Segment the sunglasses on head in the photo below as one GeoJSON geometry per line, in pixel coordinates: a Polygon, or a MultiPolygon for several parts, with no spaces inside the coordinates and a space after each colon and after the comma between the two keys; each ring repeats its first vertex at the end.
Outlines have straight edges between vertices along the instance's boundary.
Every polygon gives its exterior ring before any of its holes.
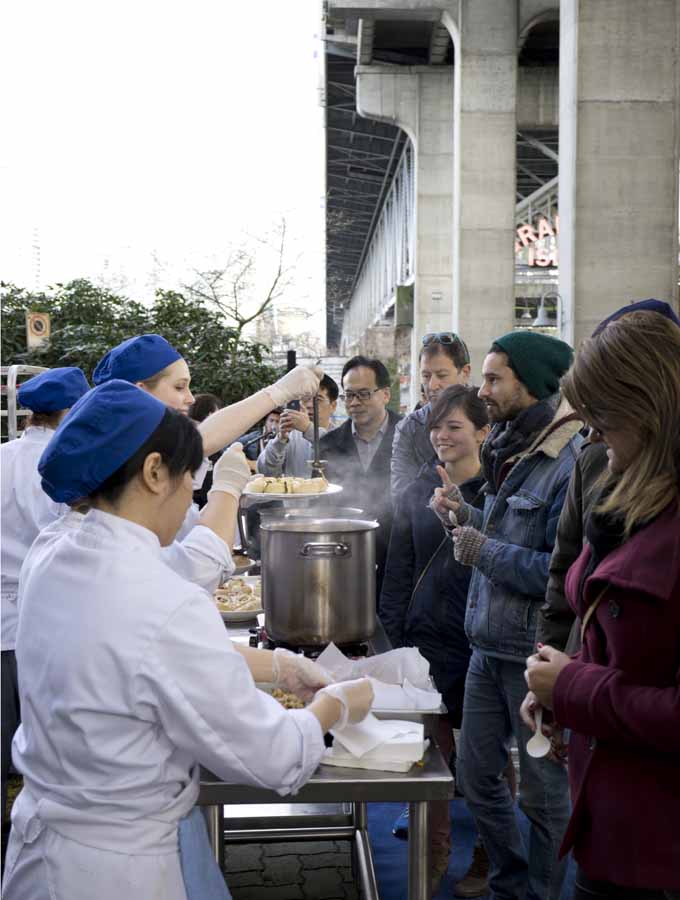
{"type": "Polygon", "coordinates": [[[422,337],[422,347],[437,343],[443,345],[457,345],[462,349],[466,364],[469,363],[469,355],[466,346],[456,333],[450,332],[438,332],[434,333],[427,333],[422,337]]]}

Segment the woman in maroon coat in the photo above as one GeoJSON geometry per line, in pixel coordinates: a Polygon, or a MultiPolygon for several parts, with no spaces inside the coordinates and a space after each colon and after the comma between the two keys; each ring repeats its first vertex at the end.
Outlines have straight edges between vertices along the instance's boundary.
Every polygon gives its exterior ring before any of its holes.
{"type": "Polygon", "coordinates": [[[608,447],[609,464],[598,502],[586,526],[586,544],[566,578],[567,597],[582,622],[583,648],[573,659],[546,645],[527,661],[527,681],[531,692],[523,705],[523,715],[532,728],[536,705],[552,711],[555,726],[570,730],[569,767],[573,812],[561,850],[572,850],[579,866],[574,900],[680,898],[680,567],[680,328],[658,314],[635,313],[609,325],[596,337],[586,341],[570,372],[563,379],[563,392],[576,411],[598,431],[608,447]]]}

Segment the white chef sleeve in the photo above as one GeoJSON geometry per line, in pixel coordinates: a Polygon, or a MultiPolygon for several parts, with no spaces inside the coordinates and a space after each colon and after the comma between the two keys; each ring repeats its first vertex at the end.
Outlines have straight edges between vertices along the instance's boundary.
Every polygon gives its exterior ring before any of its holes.
{"type": "Polygon", "coordinates": [[[186,580],[203,588],[211,593],[236,570],[228,545],[211,529],[202,525],[196,525],[182,541],[175,541],[169,546],[162,548],[162,559],[170,568],[186,580]]]}
{"type": "Polygon", "coordinates": [[[281,795],[296,792],[312,775],[324,752],[323,734],[317,718],[306,710],[286,710],[268,694],[257,689],[244,659],[233,648],[217,610],[206,593],[196,590],[170,617],[145,656],[139,678],[146,704],[155,708],[162,727],[171,742],[191,755],[224,781],[248,784],[277,791],[281,795]]]}

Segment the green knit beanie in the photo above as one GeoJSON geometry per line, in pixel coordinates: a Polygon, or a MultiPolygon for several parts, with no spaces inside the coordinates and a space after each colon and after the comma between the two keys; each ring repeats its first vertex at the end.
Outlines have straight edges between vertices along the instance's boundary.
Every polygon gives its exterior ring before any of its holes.
{"type": "Polygon", "coordinates": [[[531,395],[541,400],[557,392],[561,378],[569,369],[573,360],[573,350],[567,343],[539,332],[521,331],[513,331],[502,336],[494,341],[507,355],[519,379],[525,384],[531,395]]]}

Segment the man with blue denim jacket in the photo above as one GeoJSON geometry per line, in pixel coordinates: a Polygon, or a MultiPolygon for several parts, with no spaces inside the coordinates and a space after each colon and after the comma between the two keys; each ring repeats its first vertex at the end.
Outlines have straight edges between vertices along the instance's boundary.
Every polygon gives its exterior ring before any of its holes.
{"type": "Polygon", "coordinates": [[[559,395],[559,380],[571,365],[572,351],[568,345],[544,334],[514,331],[496,340],[485,359],[479,396],[485,401],[494,427],[481,451],[486,496],[483,511],[472,508],[454,489],[441,488],[433,503],[451,533],[456,560],[473,568],[464,626],[473,650],[466,682],[462,728],[458,751],[457,771],[460,784],[481,835],[491,863],[489,882],[494,900],[559,900],[566,864],[558,859],[558,848],[570,813],[566,770],[551,758],[533,759],[526,752],[526,741],[533,735],[520,719],[519,709],[526,692],[524,677],[525,658],[533,652],[537,617],[545,596],[550,558],[561,508],[581,442],[581,423],[559,395]],[[521,784],[520,806],[531,822],[528,857],[516,821],[511,796],[502,775],[508,759],[511,736],[518,740],[521,784]]]}

